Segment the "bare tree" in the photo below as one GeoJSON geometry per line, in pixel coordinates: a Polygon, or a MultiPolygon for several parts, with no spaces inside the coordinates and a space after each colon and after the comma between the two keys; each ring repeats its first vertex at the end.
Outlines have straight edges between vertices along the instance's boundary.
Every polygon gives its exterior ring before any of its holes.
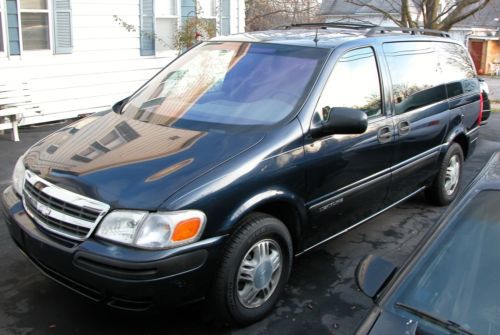
{"type": "Polygon", "coordinates": [[[275,0],[271,1],[267,0],[246,0],[246,30],[250,31],[270,29],[279,26],[287,25],[295,23],[302,23],[316,21],[320,6],[320,0],[275,0]]]}
{"type": "Polygon", "coordinates": [[[399,26],[411,28],[421,27],[446,31],[450,30],[452,26],[472,15],[485,8],[491,0],[390,0],[384,1],[386,5],[384,8],[373,5],[372,1],[364,0],[345,0],[349,3],[360,6],[365,6],[382,15],[399,26]]]}

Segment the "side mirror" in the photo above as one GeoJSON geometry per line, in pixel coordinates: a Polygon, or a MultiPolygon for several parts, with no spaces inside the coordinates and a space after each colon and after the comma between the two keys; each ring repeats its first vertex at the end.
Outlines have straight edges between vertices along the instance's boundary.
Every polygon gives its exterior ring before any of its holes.
{"type": "Polygon", "coordinates": [[[374,298],[384,287],[395,272],[396,266],[390,262],[380,257],[373,255],[369,255],[363,258],[356,268],[355,275],[356,282],[361,291],[370,298],[374,298]]]}
{"type": "Polygon", "coordinates": [[[336,107],[330,108],[329,106],[325,106],[322,110],[324,118],[322,125],[319,130],[324,134],[360,134],[365,132],[368,126],[367,115],[365,112],[357,109],[346,108],[342,107],[336,107]]]}
{"type": "Polygon", "coordinates": [[[129,97],[126,98],[114,104],[112,107],[113,112],[118,113],[116,114],[121,114],[123,106],[128,102],[129,98],[129,97]]]}

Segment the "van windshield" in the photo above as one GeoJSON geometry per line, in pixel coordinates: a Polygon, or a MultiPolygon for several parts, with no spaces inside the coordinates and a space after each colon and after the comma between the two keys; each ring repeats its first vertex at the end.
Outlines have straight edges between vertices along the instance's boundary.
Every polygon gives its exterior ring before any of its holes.
{"type": "Polygon", "coordinates": [[[197,47],[175,60],[135,94],[124,107],[123,112],[125,116],[145,122],[175,127],[201,129],[215,125],[257,126],[266,126],[276,124],[296,111],[304,101],[328,54],[328,49],[272,44],[233,42],[208,42],[197,47]]]}

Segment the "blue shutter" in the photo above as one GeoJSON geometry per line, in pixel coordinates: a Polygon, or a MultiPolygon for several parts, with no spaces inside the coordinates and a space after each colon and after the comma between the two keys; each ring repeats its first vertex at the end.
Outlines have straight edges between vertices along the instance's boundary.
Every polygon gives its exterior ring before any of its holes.
{"type": "Polygon", "coordinates": [[[196,0],[181,0],[181,23],[183,23],[190,17],[196,17],[196,0]]]}
{"type": "Polygon", "coordinates": [[[140,38],[141,56],[150,56],[155,54],[154,23],[154,0],[140,0],[140,38]]]}
{"type": "Polygon", "coordinates": [[[0,52],[4,52],[5,51],[4,49],[3,32],[3,15],[1,11],[0,13],[0,52]]]}
{"type": "Polygon", "coordinates": [[[72,33],[72,20],[71,5],[70,0],[54,0],[54,52],[57,54],[63,54],[72,53],[73,44],[72,33]]]}
{"type": "Polygon", "coordinates": [[[221,0],[221,15],[220,26],[221,24],[220,30],[220,34],[223,35],[230,35],[230,0],[221,0]]]}
{"type": "Polygon", "coordinates": [[[9,41],[9,55],[20,55],[20,43],[19,34],[20,36],[18,15],[17,4],[16,0],[7,0],[6,2],[7,22],[8,32],[7,36],[9,41]]]}

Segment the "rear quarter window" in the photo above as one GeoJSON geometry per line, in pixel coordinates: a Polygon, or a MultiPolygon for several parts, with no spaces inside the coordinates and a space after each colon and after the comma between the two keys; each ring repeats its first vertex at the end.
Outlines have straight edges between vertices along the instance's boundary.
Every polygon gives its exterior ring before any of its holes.
{"type": "Polygon", "coordinates": [[[443,79],[446,84],[447,93],[449,98],[450,98],[464,94],[479,92],[479,85],[472,62],[466,49],[459,45],[452,43],[435,43],[439,54],[443,75],[443,79]]]}
{"type": "Polygon", "coordinates": [[[424,106],[432,104],[447,99],[446,91],[442,75],[442,71],[439,54],[435,47],[435,43],[429,42],[396,42],[398,43],[384,43],[383,48],[391,77],[396,114],[402,114],[424,106]]]}

